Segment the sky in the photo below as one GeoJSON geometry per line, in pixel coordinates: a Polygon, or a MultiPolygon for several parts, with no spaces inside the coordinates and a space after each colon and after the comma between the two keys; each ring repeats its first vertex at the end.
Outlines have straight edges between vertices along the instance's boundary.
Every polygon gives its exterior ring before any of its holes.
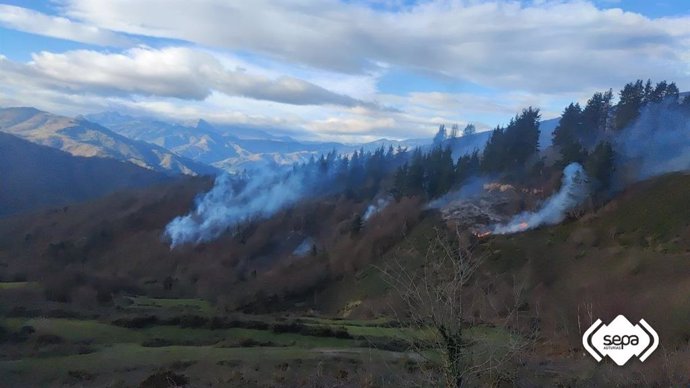
{"type": "Polygon", "coordinates": [[[690,90],[690,2],[683,0],[532,0],[528,1],[424,0],[255,0],[249,1],[195,0],[0,0],[0,106],[31,106],[66,116],[113,111],[189,123],[201,118],[216,123],[248,125],[288,132],[301,139],[352,142],[431,137],[440,124],[474,124],[482,130],[504,124],[524,107],[540,107],[544,119],[556,117],[570,101],[585,102],[595,91],[616,90],[637,78],[674,81],[682,91],[690,90]]]}

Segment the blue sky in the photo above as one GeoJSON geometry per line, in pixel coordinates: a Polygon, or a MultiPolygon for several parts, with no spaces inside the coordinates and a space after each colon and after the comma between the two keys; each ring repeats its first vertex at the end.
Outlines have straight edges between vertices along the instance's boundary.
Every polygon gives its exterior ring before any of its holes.
{"type": "Polygon", "coordinates": [[[555,117],[569,101],[584,101],[595,91],[620,88],[625,82],[639,78],[675,81],[682,90],[690,89],[690,2],[626,0],[572,1],[374,0],[304,0],[233,2],[214,0],[199,2],[183,0],[75,0],[31,1],[0,0],[0,106],[29,105],[66,115],[112,110],[182,121],[199,119],[288,129],[307,139],[352,141],[430,136],[439,124],[473,123],[484,130],[505,122],[520,109],[531,105],[541,107],[544,118],[555,117]]]}

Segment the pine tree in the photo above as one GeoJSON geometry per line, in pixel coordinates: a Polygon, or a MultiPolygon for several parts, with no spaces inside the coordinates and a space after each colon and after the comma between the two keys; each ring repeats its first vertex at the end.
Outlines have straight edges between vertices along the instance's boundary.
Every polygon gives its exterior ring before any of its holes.
{"type": "Polygon", "coordinates": [[[648,79],[645,84],[643,92],[643,104],[645,104],[649,103],[652,97],[654,89],[653,88],[651,81],[651,79],[648,79]]]}
{"type": "Polygon", "coordinates": [[[416,148],[413,152],[406,175],[407,177],[407,181],[405,185],[405,192],[409,195],[413,195],[421,192],[424,188],[425,169],[424,164],[424,158],[421,149],[416,148]]]}
{"type": "Polygon", "coordinates": [[[427,195],[432,198],[439,196],[447,192],[454,185],[454,173],[455,167],[452,158],[452,153],[449,147],[442,148],[437,146],[427,155],[426,170],[427,183],[425,186],[427,195]]]}
{"type": "Polygon", "coordinates": [[[433,144],[435,145],[439,145],[443,143],[447,138],[447,134],[446,130],[445,125],[441,124],[438,131],[436,134],[433,139],[433,144]]]}
{"type": "Polygon", "coordinates": [[[459,133],[459,128],[458,124],[453,124],[451,128],[450,139],[454,139],[458,137],[459,133]]]}
{"type": "Polygon", "coordinates": [[[564,111],[556,128],[553,133],[553,144],[559,148],[561,155],[561,159],[560,163],[564,166],[575,161],[580,162],[584,159],[585,151],[581,143],[580,138],[584,135],[583,112],[579,105],[571,103],[564,111]]]}
{"type": "Polygon", "coordinates": [[[613,148],[609,142],[603,142],[598,144],[594,150],[587,159],[585,165],[585,169],[590,178],[594,180],[593,184],[597,192],[602,192],[607,190],[610,188],[612,175],[614,168],[614,153],[613,148]]]}
{"type": "Polygon", "coordinates": [[[656,87],[655,87],[649,100],[650,103],[659,103],[663,101],[663,100],[666,96],[668,85],[666,81],[662,81],[658,83],[657,83],[656,87]]]}
{"type": "Polygon", "coordinates": [[[481,161],[481,168],[484,173],[496,173],[502,171],[505,165],[504,161],[507,150],[505,131],[502,127],[498,126],[492,132],[485,146],[481,161]]]}
{"type": "Polygon", "coordinates": [[[476,133],[476,127],[472,124],[467,124],[467,125],[463,130],[462,136],[468,136],[472,135],[476,133]]]}
{"type": "MultiPolygon", "coordinates": [[[[642,80],[638,80],[634,83],[628,83],[620,92],[620,97],[616,112],[615,123],[615,129],[620,130],[624,128],[638,117],[644,98],[644,88],[642,80]]],[[[649,100],[653,102],[656,100],[656,92],[656,88],[649,100]]]]}
{"type": "Polygon", "coordinates": [[[479,152],[480,151],[476,150],[470,154],[464,155],[458,159],[455,170],[455,184],[461,184],[469,178],[474,175],[478,174],[480,169],[480,163],[479,152]]]}
{"type": "Polygon", "coordinates": [[[666,91],[666,97],[670,99],[674,102],[678,102],[680,92],[677,86],[674,82],[670,82],[672,83],[669,83],[667,88],[666,91]]]}
{"type": "Polygon", "coordinates": [[[406,163],[397,169],[394,175],[393,186],[391,190],[391,194],[398,200],[404,196],[408,194],[407,188],[408,176],[408,164],[406,163]]]}

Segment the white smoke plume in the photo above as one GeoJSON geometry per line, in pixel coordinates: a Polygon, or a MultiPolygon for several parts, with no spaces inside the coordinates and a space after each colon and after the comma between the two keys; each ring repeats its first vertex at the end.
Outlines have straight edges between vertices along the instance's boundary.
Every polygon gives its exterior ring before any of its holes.
{"type": "Polygon", "coordinates": [[[307,237],[296,247],[292,253],[293,255],[298,256],[305,256],[309,254],[312,250],[315,243],[313,239],[311,237],[307,237]]]}
{"type": "Polygon", "coordinates": [[[380,198],[371,204],[370,204],[362,217],[364,222],[368,221],[374,215],[379,213],[388,206],[391,202],[391,198],[388,197],[384,198],[380,198]]]}
{"type": "Polygon", "coordinates": [[[303,197],[305,191],[304,174],[262,170],[256,172],[245,184],[239,185],[228,173],[218,176],[212,189],[196,199],[195,207],[193,211],[186,215],[174,218],[166,227],[165,234],[171,241],[171,248],[187,243],[192,243],[196,244],[214,239],[231,227],[252,217],[268,217],[287,205],[293,204],[303,197]]]}
{"type": "Polygon", "coordinates": [[[492,228],[492,233],[497,234],[509,234],[535,228],[541,225],[552,225],[557,224],[564,220],[568,211],[573,209],[584,201],[589,196],[590,192],[589,180],[582,166],[577,163],[572,163],[564,168],[561,188],[558,192],[546,200],[539,210],[535,212],[524,212],[513,217],[508,223],[496,225],[492,228]]]}
{"type": "Polygon", "coordinates": [[[631,169],[635,171],[619,171],[624,176],[619,184],[623,185],[648,178],[666,173],[690,170],[690,110],[686,107],[680,107],[672,100],[668,99],[658,104],[649,104],[642,109],[637,120],[618,134],[613,141],[618,158],[617,163],[619,170],[626,170],[631,169]]]}
{"type": "Polygon", "coordinates": [[[485,184],[490,181],[490,177],[472,177],[462,184],[462,186],[457,190],[449,192],[442,196],[429,202],[426,206],[427,209],[439,209],[444,207],[450,203],[457,200],[469,198],[476,196],[482,193],[485,184]]]}

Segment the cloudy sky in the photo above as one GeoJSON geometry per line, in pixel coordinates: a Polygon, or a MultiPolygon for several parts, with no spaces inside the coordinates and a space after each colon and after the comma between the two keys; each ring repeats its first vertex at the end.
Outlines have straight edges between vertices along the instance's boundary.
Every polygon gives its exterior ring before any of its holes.
{"type": "Polygon", "coordinates": [[[675,81],[682,91],[690,90],[690,2],[683,0],[520,1],[404,0],[94,0],[14,1],[0,0],[0,106],[33,106],[56,113],[73,115],[111,110],[183,120],[198,119],[284,129],[306,139],[353,141],[379,139],[429,137],[440,123],[474,123],[485,129],[505,122],[521,108],[531,105],[541,107],[545,118],[555,117],[570,100],[584,101],[595,91],[620,88],[625,82],[639,78],[675,81]]]}

